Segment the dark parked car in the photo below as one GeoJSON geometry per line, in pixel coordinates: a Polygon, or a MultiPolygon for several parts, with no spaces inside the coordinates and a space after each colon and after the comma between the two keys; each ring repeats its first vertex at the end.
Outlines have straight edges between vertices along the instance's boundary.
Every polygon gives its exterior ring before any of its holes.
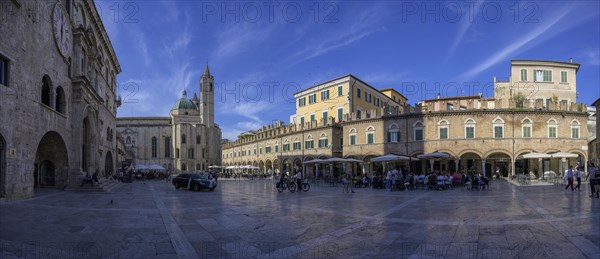
{"type": "Polygon", "coordinates": [[[203,189],[207,189],[212,191],[217,187],[217,183],[212,177],[209,173],[184,173],[180,174],[173,178],[172,183],[176,189],[184,188],[186,189],[190,189],[195,191],[199,191],[203,189]]]}

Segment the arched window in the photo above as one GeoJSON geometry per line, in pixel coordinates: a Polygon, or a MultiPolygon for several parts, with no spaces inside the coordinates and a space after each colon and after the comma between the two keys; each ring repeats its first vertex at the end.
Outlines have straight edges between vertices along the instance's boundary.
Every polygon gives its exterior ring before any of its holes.
{"type": "Polygon", "coordinates": [[[312,137],[313,136],[309,134],[307,137],[307,139],[305,141],[305,149],[314,149],[314,141],[312,137]]]}
{"type": "Polygon", "coordinates": [[[493,138],[504,138],[504,120],[499,117],[496,117],[493,121],[493,138]]]}
{"type": "Polygon", "coordinates": [[[353,129],[350,129],[349,134],[349,145],[356,145],[357,141],[356,133],[356,129],[355,128],[351,128],[353,129]]]}
{"type": "Polygon", "coordinates": [[[442,121],[438,122],[438,127],[439,139],[448,139],[449,137],[449,125],[448,121],[444,120],[440,120],[442,121]]]}
{"type": "Polygon", "coordinates": [[[521,121],[522,123],[522,138],[531,138],[532,136],[532,122],[530,119],[526,118],[521,121]]]}
{"type": "Polygon", "coordinates": [[[551,119],[547,121],[548,133],[548,138],[557,138],[558,126],[558,124],[556,120],[555,119],[551,119]]]}
{"type": "Polygon", "coordinates": [[[42,80],[41,98],[41,102],[46,105],[49,106],[50,106],[50,102],[51,84],[50,78],[46,75],[45,75],[42,80]]]}
{"type": "Polygon", "coordinates": [[[201,144],[201,136],[199,135],[197,135],[196,140],[196,144],[201,144]]]}
{"type": "Polygon", "coordinates": [[[414,138],[415,141],[423,141],[424,134],[423,127],[423,123],[420,121],[418,121],[413,124],[414,138]]]}
{"type": "Polygon", "coordinates": [[[66,106],[65,97],[64,91],[61,86],[58,86],[56,90],[55,103],[55,110],[58,112],[62,114],[64,114],[66,110],[66,106]]]}
{"type": "Polygon", "coordinates": [[[373,126],[369,126],[366,130],[366,144],[374,144],[374,138],[375,128],[373,126]]]}
{"type": "Polygon", "coordinates": [[[182,163],[181,167],[182,169],[180,170],[184,171],[187,171],[187,165],[184,163],[182,163]]]}
{"type": "Polygon", "coordinates": [[[181,142],[182,144],[186,144],[186,136],[187,135],[183,134],[181,136],[181,142]]]}
{"type": "Polygon", "coordinates": [[[171,157],[170,154],[171,147],[170,138],[168,137],[166,137],[164,143],[165,145],[164,150],[165,158],[169,158],[171,157]]]}
{"type": "Polygon", "coordinates": [[[107,141],[110,141],[110,128],[107,127],[107,131],[106,136],[107,141]]]}
{"type": "Polygon", "coordinates": [[[320,148],[327,148],[329,147],[328,143],[328,139],[326,134],[324,133],[322,134],[321,134],[319,139],[318,146],[320,148]]]}
{"type": "Polygon", "coordinates": [[[156,137],[152,137],[151,143],[152,149],[152,158],[156,158],[157,156],[157,139],[156,137]]]}
{"type": "Polygon", "coordinates": [[[474,139],[475,137],[476,126],[476,122],[472,119],[470,118],[466,120],[464,124],[465,132],[465,139],[474,139]]]}
{"type": "Polygon", "coordinates": [[[131,144],[131,138],[132,137],[128,136],[126,138],[126,144],[131,144]]]}
{"type": "Polygon", "coordinates": [[[398,128],[397,124],[394,123],[389,126],[387,136],[387,142],[390,143],[395,143],[399,142],[400,137],[399,132],[399,126],[398,128]]]}
{"type": "Polygon", "coordinates": [[[572,122],[571,120],[571,138],[576,139],[580,138],[580,124],[577,120],[573,120],[572,122]]]}
{"type": "Polygon", "coordinates": [[[196,165],[196,170],[201,170],[201,166],[198,162],[196,165]]]}

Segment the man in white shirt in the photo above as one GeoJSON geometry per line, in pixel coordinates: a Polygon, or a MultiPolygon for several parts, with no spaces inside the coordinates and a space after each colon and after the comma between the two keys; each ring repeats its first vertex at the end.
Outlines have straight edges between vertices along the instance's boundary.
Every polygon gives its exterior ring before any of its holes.
{"type": "Polygon", "coordinates": [[[567,177],[567,184],[565,188],[565,190],[568,190],[568,187],[571,186],[571,190],[574,191],[573,182],[573,166],[570,166],[568,170],[566,175],[567,177]]]}

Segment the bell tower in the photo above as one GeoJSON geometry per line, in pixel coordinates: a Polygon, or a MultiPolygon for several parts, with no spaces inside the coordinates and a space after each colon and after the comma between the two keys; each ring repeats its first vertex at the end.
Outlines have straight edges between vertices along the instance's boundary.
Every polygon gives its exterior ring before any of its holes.
{"type": "Polygon", "coordinates": [[[200,90],[199,107],[201,119],[203,124],[210,128],[214,125],[214,78],[210,73],[208,64],[207,62],[205,70],[203,74],[200,79],[200,90]]]}

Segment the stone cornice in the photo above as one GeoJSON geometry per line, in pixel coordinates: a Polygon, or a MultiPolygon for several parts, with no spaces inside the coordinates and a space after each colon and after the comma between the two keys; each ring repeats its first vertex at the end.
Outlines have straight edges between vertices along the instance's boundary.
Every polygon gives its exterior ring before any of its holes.
{"type": "MultiPolygon", "coordinates": [[[[90,15],[92,17],[91,21],[93,24],[95,29],[99,35],[101,39],[103,45],[108,51],[116,71],[115,70],[116,75],[122,71],[116,55],[111,42],[107,34],[101,18],[100,18],[95,5],[92,0],[84,0],[85,6],[87,11],[90,15]]],[[[95,47],[97,46],[92,46],[95,47]]]]}

